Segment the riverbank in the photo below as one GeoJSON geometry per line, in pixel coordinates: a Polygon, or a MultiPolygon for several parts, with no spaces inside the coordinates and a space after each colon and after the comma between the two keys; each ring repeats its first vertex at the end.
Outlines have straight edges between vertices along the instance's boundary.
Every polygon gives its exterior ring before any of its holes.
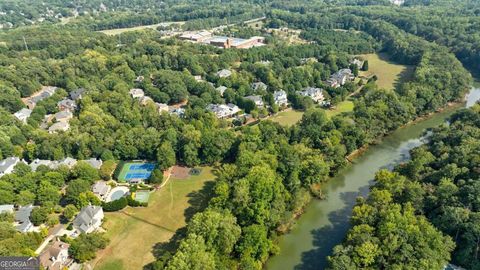
{"type": "MultiPolygon", "coordinates": [[[[270,270],[283,269],[324,269],[327,265],[327,258],[334,246],[342,241],[350,226],[349,222],[352,209],[358,196],[367,196],[375,174],[381,168],[391,168],[409,158],[409,151],[423,143],[421,137],[425,130],[440,125],[466,102],[460,101],[454,103],[450,103],[444,108],[438,112],[419,117],[400,127],[388,135],[381,138],[377,143],[366,146],[350,154],[351,158],[355,159],[355,163],[350,163],[327,182],[322,184],[322,189],[327,200],[313,200],[303,209],[302,213],[292,225],[286,234],[279,236],[277,240],[279,247],[280,253],[270,258],[267,262],[265,268],[270,270]]],[[[480,89],[472,89],[470,93],[480,93],[480,89]]],[[[468,100],[467,104],[473,104],[472,100],[468,100]]]]}

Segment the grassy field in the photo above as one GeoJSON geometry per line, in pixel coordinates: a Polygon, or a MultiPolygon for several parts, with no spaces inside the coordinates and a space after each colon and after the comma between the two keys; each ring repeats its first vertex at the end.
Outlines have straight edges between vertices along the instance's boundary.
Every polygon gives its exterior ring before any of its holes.
{"type": "Polygon", "coordinates": [[[163,188],[153,193],[150,198],[149,206],[145,208],[125,208],[122,212],[106,213],[106,220],[103,225],[111,242],[107,248],[99,252],[96,260],[92,262],[94,269],[105,270],[140,269],[147,264],[155,260],[152,251],[157,243],[168,242],[177,229],[184,227],[188,218],[198,211],[204,208],[209,196],[208,195],[213,185],[214,176],[210,167],[203,167],[200,175],[192,176],[187,179],[179,179],[171,178],[163,188]]]}
{"type": "Polygon", "coordinates": [[[349,112],[353,111],[354,107],[354,105],[353,101],[349,100],[345,100],[337,104],[336,108],[331,110],[326,110],[326,113],[328,117],[332,117],[338,114],[345,112],[349,112]]]}
{"type": "Polygon", "coordinates": [[[284,111],[280,112],[274,116],[268,119],[274,122],[276,122],[283,126],[291,126],[295,124],[300,121],[304,113],[299,111],[291,110],[287,110],[289,111],[284,111]]]}
{"type": "Polygon", "coordinates": [[[377,85],[383,89],[391,90],[395,88],[397,84],[407,80],[412,76],[414,70],[414,66],[407,66],[394,63],[388,59],[388,56],[384,54],[368,54],[359,56],[362,58],[369,61],[369,70],[365,72],[361,71],[359,75],[364,76],[370,76],[374,74],[378,77],[377,85]]]}

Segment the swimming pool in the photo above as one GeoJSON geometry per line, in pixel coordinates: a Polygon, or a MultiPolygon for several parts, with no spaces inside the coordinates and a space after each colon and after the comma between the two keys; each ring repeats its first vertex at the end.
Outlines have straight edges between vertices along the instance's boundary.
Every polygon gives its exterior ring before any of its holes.
{"type": "Polygon", "coordinates": [[[129,193],[129,188],[127,187],[119,186],[121,187],[116,187],[111,190],[106,200],[106,202],[117,200],[123,197],[129,193]]]}

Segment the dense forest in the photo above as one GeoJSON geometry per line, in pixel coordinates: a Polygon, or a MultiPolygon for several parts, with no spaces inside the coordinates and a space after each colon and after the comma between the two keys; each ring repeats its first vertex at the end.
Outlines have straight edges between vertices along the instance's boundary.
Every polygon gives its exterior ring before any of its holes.
{"type": "Polygon", "coordinates": [[[479,157],[480,105],[473,108],[463,110],[453,115],[447,124],[435,129],[428,137],[428,143],[411,151],[411,160],[397,167],[394,172],[386,171],[378,171],[370,196],[365,199],[359,199],[351,221],[353,226],[342,245],[335,247],[333,256],[329,258],[332,269],[395,268],[400,266],[415,269],[439,269],[450,260],[449,252],[453,251],[451,256],[452,262],[468,269],[480,269],[479,247],[480,231],[478,227],[479,221],[479,157]]]}
{"type": "MultiPolygon", "coordinates": [[[[0,159],[15,156],[29,162],[37,158],[55,160],[71,156],[78,159],[99,158],[105,161],[142,159],[155,161],[161,171],[175,164],[190,166],[211,165],[217,167],[217,179],[207,208],[193,216],[186,229],[173,239],[169,249],[155,251],[157,261],[148,266],[153,269],[261,269],[268,257],[278,251],[275,241],[278,234],[285,232],[313,196],[322,197],[321,185],[345,165],[349,154],[419,117],[436,111],[463,98],[473,79],[458,59],[470,68],[469,59],[460,57],[453,42],[468,42],[474,53],[475,41],[452,36],[452,42],[442,42],[406,27],[392,14],[383,15],[382,9],[400,11],[409,7],[393,8],[389,1],[359,0],[329,1],[222,1],[222,5],[206,1],[91,1],[78,8],[61,0],[52,0],[40,9],[23,1],[6,1],[0,4],[0,10],[14,10],[0,19],[12,21],[12,29],[0,31],[0,159]],[[385,51],[395,61],[415,67],[411,79],[392,90],[379,89],[374,80],[368,81],[359,94],[355,96],[353,112],[330,117],[310,100],[296,93],[306,87],[322,87],[334,105],[342,101],[359,86],[351,83],[338,88],[328,87],[324,81],[339,69],[349,67],[353,55],[385,51]],[[246,50],[231,49],[225,50],[164,37],[156,30],[123,33],[120,38],[93,31],[170,21],[187,21],[184,29],[202,29],[264,16],[266,28],[288,27],[301,30],[302,44],[290,44],[264,30],[254,30],[242,24],[223,30],[227,35],[260,34],[267,37],[268,45],[246,50]],[[233,129],[228,121],[218,119],[204,108],[211,103],[233,103],[257,117],[277,112],[279,108],[271,102],[273,91],[286,90],[292,107],[306,112],[301,121],[289,128],[267,120],[255,125],[233,129]],[[86,89],[67,131],[51,135],[41,127],[45,115],[58,113],[57,102],[80,88],[86,89]],[[17,120],[12,114],[25,107],[22,100],[48,85],[60,87],[54,95],[39,102],[26,123],[17,120]],[[142,88],[153,101],[171,105],[186,104],[184,117],[158,112],[154,104],[143,105],[129,96],[130,88],[142,88]],[[42,16],[49,9],[63,14],[34,27],[18,27],[42,16]],[[258,108],[244,97],[255,93],[261,95],[270,108],[258,108]],[[79,16],[66,24],[54,24],[62,17],[72,16],[75,9],[79,16]],[[269,87],[256,93],[252,87],[253,82],[263,82],[269,87]],[[215,75],[221,69],[230,69],[233,75],[223,79],[215,75]],[[228,88],[222,96],[215,88],[220,86],[228,88]]],[[[448,172],[434,173],[444,162],[445,145],[439,143],[437,153],[419,158],[420,164],[407,164],[391,174],[384,172],[376,178],[387,186],[390,178],[401,178],[406,188],[414,189],[402,200],[386,186],[378,186],[377,196],[360,201],[358,207],[377,209],[366,213],[372,218],[367,225],[364,220],[351,221],[359,227],[342,247],[336,248],[331,268],[343,269],[393,265],[414,254],[419,255],[408,265],[428,268],[440,266],[448,260],[452,250],[452,260],[466,266],[476,257],[474,228],[469,216],[445,227],[444,207],[457,207],[456,211],[474,211],[473,203],[460,196],[456,201],[443,201],[435,196],[435,187],[440,181],[459,194],[474,192],[473,176],[464,171],[464,164],[451,165],[448,172]],[[383,218],[393,216],[399,220],[395,232],[404,233],[406,224],[412,225],[412,237],[400,244],[416,247],[398,257],[379,254],[389,237],[373,228],[390,225],[383,218]],[[356,250],[354,245],[363,244],[366,236],[372,237],[356,250]],[[443,243],[435,245],[419,245],[428,242],[443,243]]],[[[68,219],[82,206],[99,203],[88,190],[93,180],[104,177],[103,173],[80,163],[76,167],[30,171],[28,166],[18,165],[13,174],[0,178],[0,203],[22,205],[33,203],[39,206],[37,223],[49,222],[49,214],[58,212],[68,219]]],[[[1,248],[0,255],[30,255],[45,233],[19,234],[12,229],[9,215],[0,221],[0,247],[16,241],[14,248],[1,248]]],[[[95,249],[106,246],[106,240],[83,236],[73,243],[77,261],[93,259],[95,249]]],[[[405,4],[447,9],[442,1],[412,1],[405,4]]],[[[463,112],[452,118],[452,128],[461,125],[467,116],[475,120],[474,113],[463,112]]],[[[466,7],[475,3],[463,1],[461,6],[466,7]]]]}

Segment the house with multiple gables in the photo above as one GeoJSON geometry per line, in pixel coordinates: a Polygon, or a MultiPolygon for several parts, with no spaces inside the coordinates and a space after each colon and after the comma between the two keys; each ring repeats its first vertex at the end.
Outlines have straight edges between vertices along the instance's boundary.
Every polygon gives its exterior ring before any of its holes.
{"type": "Polygon", "coordinates": [[[89,205],[81,209],[80,213],[76,217],[73,222],[73,227],[79,234],[84,233],[90,233],[96,231],[101,226],[104,216],[102,207],[89,205]]]}

